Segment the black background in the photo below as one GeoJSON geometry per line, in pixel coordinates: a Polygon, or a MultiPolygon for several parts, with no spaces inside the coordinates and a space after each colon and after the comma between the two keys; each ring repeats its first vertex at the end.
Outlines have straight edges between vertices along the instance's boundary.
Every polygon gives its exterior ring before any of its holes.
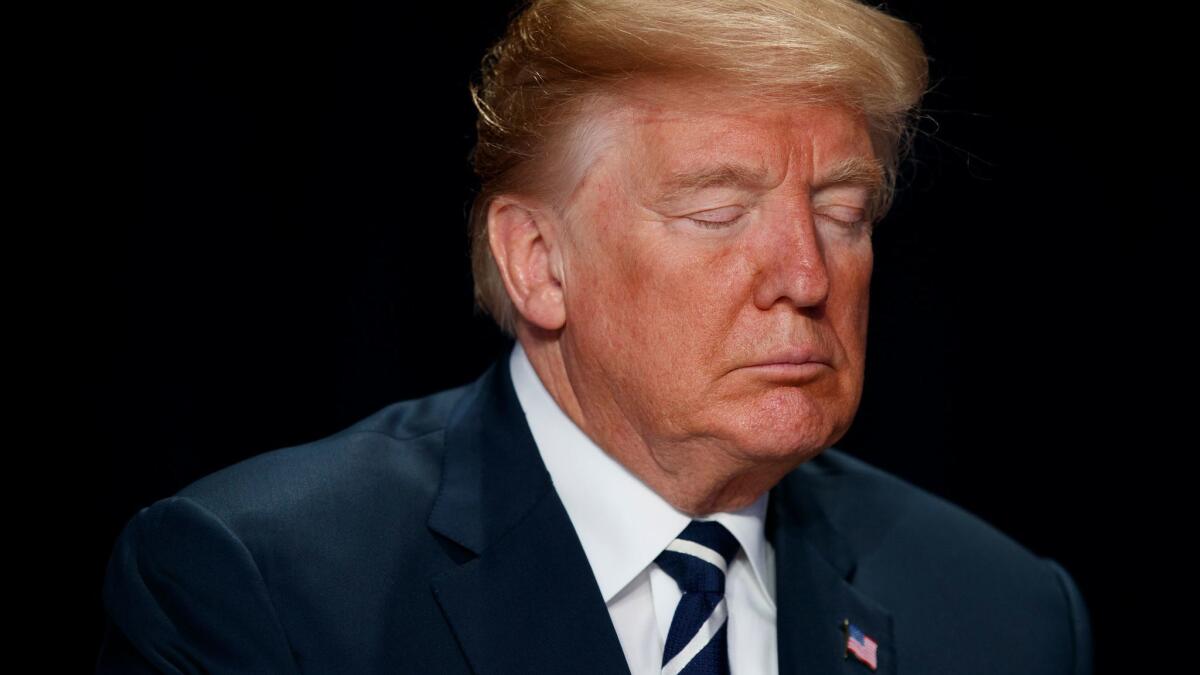
{"type": "MultiPolygon", "coordinates": [[[[72,228],[70,324],[72,380],[81,405],[72,409],[63,443],[88,448],[76,465],[89,490],[71,578],[80,583],[81,664],[94,658],[104,621],[99,591],[111,546],[121,527],[138,509],[221,467],[257,453],[325,436],[396,400],[414,397],[472,380],[507,344],[472,307],[465,221],[474,185],[468,161],[475,121],[467,87],[486,45],[499,36],[511,3],[358,3],[323,6],[176,4],[110,16],[91,71],[98,84],[95,178],[105,225],[72,228]]],[[[1159,386],[1146,367],[1160,342],[1144,335],[1156,326],[1143,260],[1150,196],[1129,181],[1135,152],[1157,132],[1129,103],[1128,54],[1141,46],[1126,18],[993,3],[887,2],[890,12],[915,24],[930,54],[933,80],[913,158],[905,167],[896,206],[877,230],[866,387],[855,425],[837,446],[966,507],[1037,553],[1058,560],[1074,575],[1091,610],[1099,674],[1123,672],[1155,652],[1162,625],[1134,590],[1135,568],[1156,543],[1140,460],[1152,450],[1144,435],[1159,386]]]]}

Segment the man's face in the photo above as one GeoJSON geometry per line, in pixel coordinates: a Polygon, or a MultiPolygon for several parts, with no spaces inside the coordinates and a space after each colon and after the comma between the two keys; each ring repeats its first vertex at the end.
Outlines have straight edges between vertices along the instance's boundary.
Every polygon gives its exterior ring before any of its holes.
{"type": "Polygon", "coordinates": [[[838,107],[758,106],[714,110],[683,103],[683,93],[671,103],[624,108],[614,145],[598,160],[571,199],[563,252],[566,323],[561,337],[566,368],[585,417],[617,436],[635,434],[652,447],[704,447],[749,463],[805,461],[840,438],[852,423],[861,395],[873,253],[867,211],[870,188],[861,181],[835,179],[838,167],[855,159],[877,168],[865,120],[838,107]]]}

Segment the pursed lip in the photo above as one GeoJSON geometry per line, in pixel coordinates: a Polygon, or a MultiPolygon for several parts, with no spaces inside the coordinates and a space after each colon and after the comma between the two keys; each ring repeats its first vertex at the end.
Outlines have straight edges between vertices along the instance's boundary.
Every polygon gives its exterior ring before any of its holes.
{"type": "Polygon", "coordinates": [[[810,346],[804,346],[784,349],[770,353],[767,357],[749,364],[745,367],[804,365],[802,364],[819,364],[830,365],[830,359],[814,347],[810,346]]]}

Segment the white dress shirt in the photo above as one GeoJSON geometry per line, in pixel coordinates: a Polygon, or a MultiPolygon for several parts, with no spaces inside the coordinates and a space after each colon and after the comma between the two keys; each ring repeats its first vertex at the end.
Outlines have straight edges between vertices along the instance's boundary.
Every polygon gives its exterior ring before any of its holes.
{"type": "MultiPolygon", "coordinates": [[[[633,675],[660,675],[665,641],[681,593],[675,581],[653,561],[693,519],[673,506],[602,449],[564,413],[542,383],[518,341],[509,358],[514,387],[534,439],[557,492],[573,524],[595,576],[633,675]]],[[[777,665],[774,553],[763,532],[768,493],[764,493],[757,501],[739,511],[712,513],[701,519],[720,521],[737,539],[742,546],[727,571],[726,588],[728,650],[732,675],[776,675],[777,665]]]]}

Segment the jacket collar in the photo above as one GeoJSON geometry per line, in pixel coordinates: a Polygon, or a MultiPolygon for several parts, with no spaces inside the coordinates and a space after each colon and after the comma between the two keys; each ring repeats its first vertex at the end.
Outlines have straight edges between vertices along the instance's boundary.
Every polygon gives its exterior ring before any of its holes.
{"type": "MultiPolygon", "coordinates": [[[[624,653],[580,541],[542,461],[514,391],[507,358],[500,358],[468,388],[451,414],[445,430],[445,452],[441,483],[428,522],[430,529],[465,549],[464,563],[432,578],[432,590],[477,675],[542,672],[571,672],[583,675],[629,673],[624,653]]],[[[896,675],[891,613],[851,585],[857,555],[828,520],[824,500],[836,495],[824,479],[825,463],[820,455],[796,469],[770,491],[766,529],[775,550],[777,623],[780,675],[865,675],[873,671],[846,652],[845,618],[878,644],[876,674],[896,675]]]]}
{"type": "Polygon", "coordinates": [[[859,555],[830,519],[831,506],[839,500],[854,497],[837,490],[842,483],[829,469],[829,458],[823,453],[792,471],[771,490],[766,528],[776,553],[777,625],[780,674],[865,675],[873,671],[847,650],[846,621],[856,626],[877,645],[875,674],[897,675],[896,650],[892,614],[862,590],[852,585],[859,555]]]}

